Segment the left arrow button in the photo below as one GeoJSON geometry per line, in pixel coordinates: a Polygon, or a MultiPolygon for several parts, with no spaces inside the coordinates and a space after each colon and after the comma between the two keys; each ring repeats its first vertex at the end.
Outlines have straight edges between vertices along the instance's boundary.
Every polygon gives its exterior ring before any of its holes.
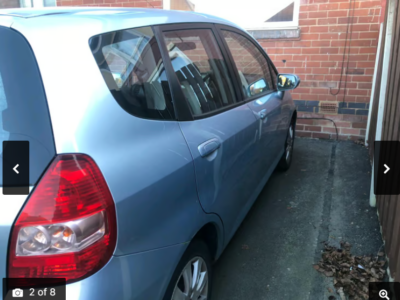
{"type": "Polygon", "coordinates": [[[16,169],[20,166],[19,165],[18,163],[13,169],[15,173],[19,174],[19,171],[16,169]]]}

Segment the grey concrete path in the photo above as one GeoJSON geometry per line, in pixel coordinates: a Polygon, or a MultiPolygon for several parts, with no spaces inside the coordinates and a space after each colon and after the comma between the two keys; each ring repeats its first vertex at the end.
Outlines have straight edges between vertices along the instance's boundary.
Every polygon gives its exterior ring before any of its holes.
{"type": "Polygon", "coordinates": [[[215,266],[213,285],[213,300],[323,300],[332,295],[328,290],[331,285],[331,280],[324,277],[314,270],[312,265],[320,259],[323,242],[339,243],[341,239],[350,242],[353,246],[353,254],[364,254],[377,253],[382,244],[376,210],[369,207],[369,197],[371,169],[366,148],[351,142],[341,142],[322,140],[296,139],[293,164],[287,173],[274,173],[236,234],[215,266]]]}

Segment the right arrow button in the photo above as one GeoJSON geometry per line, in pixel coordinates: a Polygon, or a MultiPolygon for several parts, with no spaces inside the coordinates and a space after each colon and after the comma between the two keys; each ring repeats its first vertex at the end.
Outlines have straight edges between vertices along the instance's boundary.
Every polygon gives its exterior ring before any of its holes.
{"type": "Polygon", "coordinates": [[[385,163],[384,166],[386,169],[384,172],[384,174],[388,173],[390,169],[385,163]]]}

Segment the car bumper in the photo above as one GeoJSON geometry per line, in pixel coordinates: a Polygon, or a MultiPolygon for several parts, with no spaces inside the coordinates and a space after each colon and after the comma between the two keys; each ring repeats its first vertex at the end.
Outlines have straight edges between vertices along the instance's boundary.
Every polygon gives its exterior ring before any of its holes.
{"type": "Polygon", "coordinates": [[[123,256],[114,256],[104,268],[95,274],[81,281],[67,285],[67,300],[107,300],[111,299],[116,300],[160,300],[162,299],[174,271],[188,244],[181,244],[149,251],[123,256]]]}

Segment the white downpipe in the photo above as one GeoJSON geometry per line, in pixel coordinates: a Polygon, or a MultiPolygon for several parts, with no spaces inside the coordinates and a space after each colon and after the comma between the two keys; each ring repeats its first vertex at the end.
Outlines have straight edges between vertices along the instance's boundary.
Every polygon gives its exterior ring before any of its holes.
{"type": "Polygon", "coordinates": [[[376,78],[378,69],[379,59],[380,59],[379,54],[381,50],[381,41],[382,41],[381,37],[383,29],[383,23],[381,23],[380,26],[379,39],[378,43],[376,59],[375,64],[373,79],[371,93],[370,101],[368,118],[366,131],[365,138],[365,145],[368,146],[368,139],[370,126],[372,110],[374,99],[375,88],[376,82],[376,78]]]}
{"type": "Polygon", "coordinates": [[[172,9],[171,8],[171,0],[163,0],[163,9],[168,10],[172,9]]]}
{"type": "MultiPolygon", "coordinates": [[[[382,136],[382,132],[384,112],[385,106],[386,90],[389,76],[388,72],[390,60],[392,36],[392,30],[394,17],[395,1],[397,0],[390,0],[388,4],[388,16],[386,30],[386,34],[384,48],[384,53],[382,69],[381,85],[379,99],[379,103],[377,117],[377,125],[376,132],[375,141],[380,141],[382,136]]],[[[373,163],[371,181],[370,204],[371,208],[376,206],[376,198],[373,192],[374,180],[374,165],[373,163]]]]}

